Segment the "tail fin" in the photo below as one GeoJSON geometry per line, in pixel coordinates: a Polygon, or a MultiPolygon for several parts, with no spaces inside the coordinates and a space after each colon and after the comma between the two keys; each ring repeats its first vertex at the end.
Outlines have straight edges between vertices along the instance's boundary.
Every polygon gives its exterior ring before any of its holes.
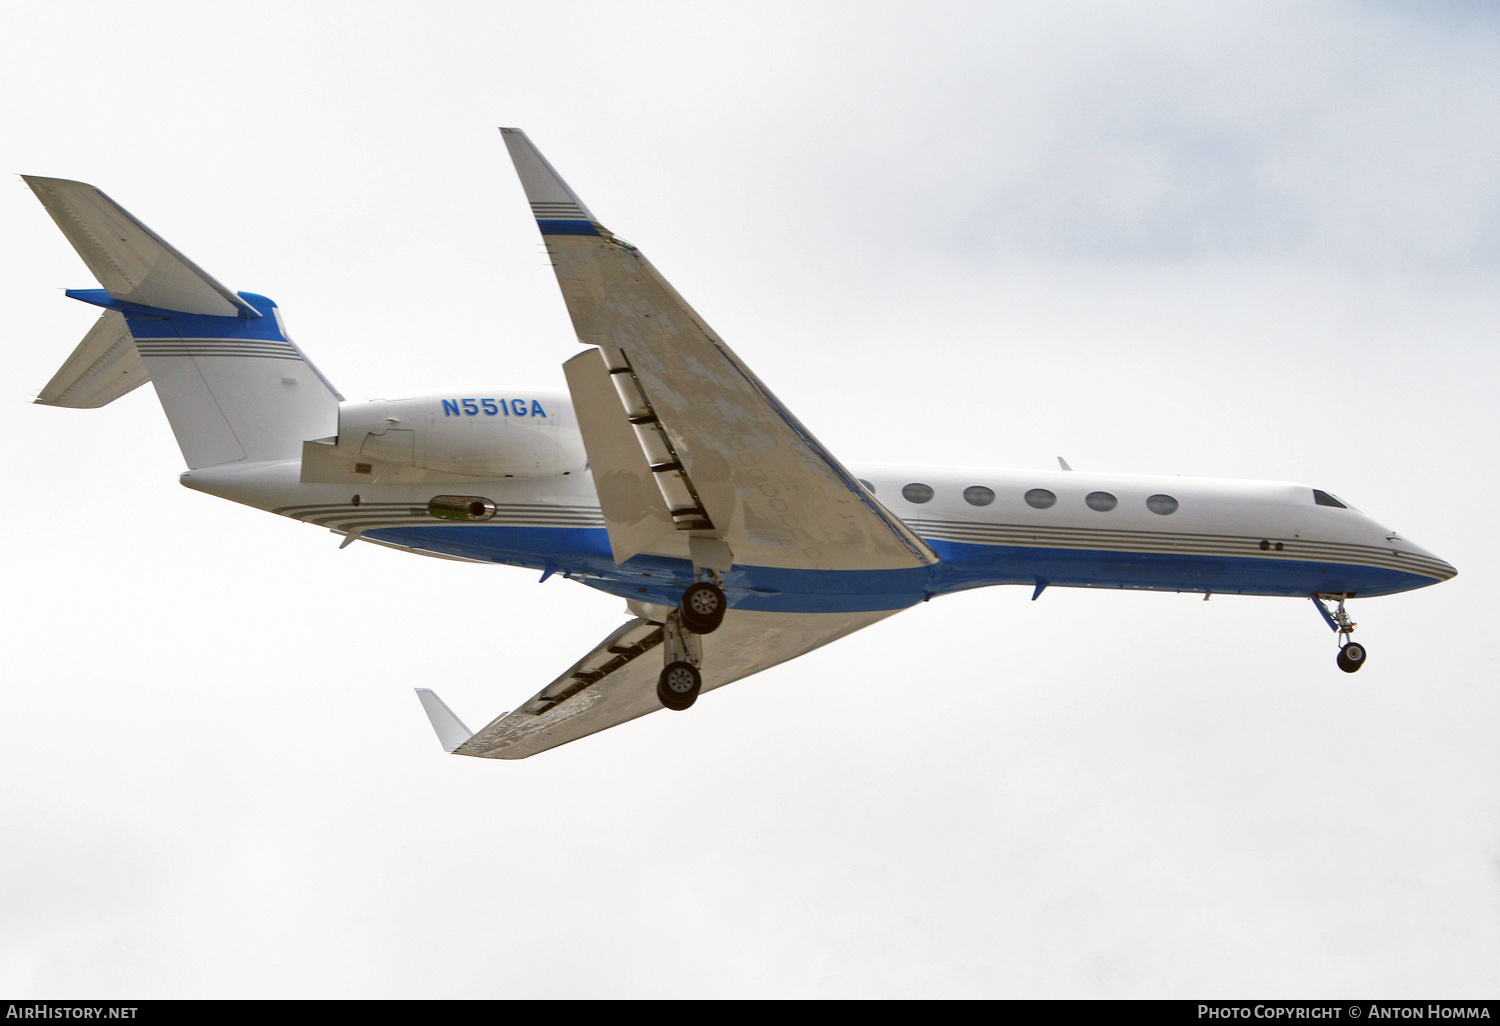
{"type": "Polygon", "coordinates": [[[299,458],[303,441],[336,434],[338,404],[342,397],[288,338],[275,304],[265,297],[231,292],[96,188],[76,181],[22,176],[104,289],[68,291],[69,296],[108,310],[36,400],[41,403],[82,408],[102,406],[151,378],[190,469],[233,462],[299,458]]]}

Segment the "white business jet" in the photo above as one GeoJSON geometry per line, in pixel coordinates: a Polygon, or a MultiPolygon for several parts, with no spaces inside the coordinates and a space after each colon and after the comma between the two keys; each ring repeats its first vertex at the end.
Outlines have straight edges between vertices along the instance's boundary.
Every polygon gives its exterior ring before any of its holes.
{"type": "Polygon", "coordinates": [[[657,710],[686,710],[704,692],[792,659],[932,597],[988,585],[1132,589],[1310,598],[1338,639],[1338,666],[1352,673],[1365,662],[1345,600],[1412,590],[1452,578],[1454,568],[1323,490],[1298,484],[1104,474],[1005,470],[844,465],[822,446],[634,247],[605,229],[519,129],[501,130],[552,260],[578,339],[589,348],[565,362],[566,392],[491,386],[387,400],[346,401],[288,337],[272,300],[225,288],[93,186],[37,176],[25,179],[103,287],[66,293],[105,311],[36,402],[95,409],[151,380],[189,467],[180,480],[190,488],[331,529],[342,537],[419,554],[558,574],[626,600],[629,618],[535,696],[474,732],[431,691],[417,692],[445,750],[461,755],[518,760],[657,710]]]}

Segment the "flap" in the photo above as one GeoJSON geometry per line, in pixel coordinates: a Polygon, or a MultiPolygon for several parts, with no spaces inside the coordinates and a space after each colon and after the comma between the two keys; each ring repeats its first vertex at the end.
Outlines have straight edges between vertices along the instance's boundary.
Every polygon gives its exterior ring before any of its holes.
{"type": "Polygon", "coordinates": [[[644,551],[661,553],[673,542],[687,555],[686,543],[675,539],[675,524],[598,349],[589,349],[563,364],[574,408],[616,564],[644,551]]]}

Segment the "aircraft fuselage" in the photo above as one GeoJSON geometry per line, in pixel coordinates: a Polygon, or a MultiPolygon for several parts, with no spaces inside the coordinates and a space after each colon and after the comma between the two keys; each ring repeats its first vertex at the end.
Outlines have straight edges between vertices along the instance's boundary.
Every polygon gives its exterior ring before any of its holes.
{"type": "MultiPolygon", "coordinates": [[[[810,570],[736,565],[724,578],[725,592],[734,608],[782,612],[851,612],[902,608],[938,595],[993,585],[1072,587],[1300,597],[1317,594],[1368,597],[1405,591],[1444,581],[1456,573],[1450,565],[1325,492],[1296,483],[1062,471],[849,464],[849,469],[942,558],[934,566],[891,570],[810,570]]],[[[572,431],[567,401],[559,393],[516,389],[515,409],[546,409],[559,434],[547,439],[548,473],[489,478],[423,474],[420,468],[378,463],[361,476],[358,451],[343,481],[310,481],[301,460],[241,463],[187,471],[181,481],[190,487],[367,540],[425,555],[521,567],[570,578],[623,598],[670,606],[694,578],[690,561],[642,553],[616,565],[584,454],[572,431]],[[453,522],[433,517],[428,503],[439,494],[481,499],[495,508],[484,521],[453,522]]]]}

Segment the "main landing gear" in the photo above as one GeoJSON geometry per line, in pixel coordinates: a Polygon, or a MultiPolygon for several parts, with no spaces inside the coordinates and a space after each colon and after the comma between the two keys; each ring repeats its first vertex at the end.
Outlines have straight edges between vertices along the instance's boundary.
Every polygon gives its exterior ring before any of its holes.
{"type": "Polygon", "coordinates": [[[698,635],[708,634],[718,629],[723,619],[727,606],[726,598],[720,586],[710,581],[701,581],[688,586],[679,605],[684,628],[698,635]]]}
{"type": "Polygon", "coordinates": [[[1346,673],[1355,673],[1366,663],[1367,651],[1363,645],[1352,640],[1351,635],[1358,625],[1350,619],[1345,608],[1346,595],[1338,594],[1327,595],[1313,594],[1312,600],[1331,629],[1338,635],[1339,649],[1336,661],[1339,668],[1346,673]],[[1332,610],[1325,604],[1330,601],[1337,602],[1332,610]]]}
{"type": "Polygon", "coordinates": [[[701,690],[702,681],[700,671],[688,661],[674,661],[666,665],[659,677],[657,688],[658,697],[664,707],[676,711],[685,710],[694,704],[701,690]]]}
{"type": "Polygon", "coordinates": [[[663,648],[665,665],[658,678],[657,689],[658,699],[665,708],[677,711],[686,710],[694,704],[701,690],[702,680],[698,667],[701,661],[701,643],[697,635],[684,627],[680,610],[674,610],[669,613],[663,626],[663,648]]]}
{"type": "Polygon", "coordinates": [[[678,609],[669,613],[663,626],[665,665],[658,679],[656,696],[665,708],[677,711],[685,710],[693,705],[701,691],[702,679],[700,670],[702,645],[699,637],[719,629],[727,609],[727,602],[717,573],[710,570],[705,573],[710,579],[693,583],[685,591],[678,609]]]}

